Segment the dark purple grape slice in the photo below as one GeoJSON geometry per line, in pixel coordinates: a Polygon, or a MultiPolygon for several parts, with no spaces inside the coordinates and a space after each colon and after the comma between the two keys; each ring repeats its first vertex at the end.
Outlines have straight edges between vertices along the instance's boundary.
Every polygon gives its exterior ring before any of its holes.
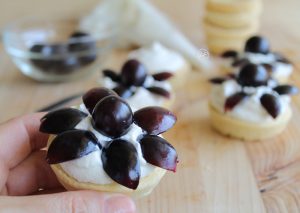
{"type": "Polygon", "coordinates": [[[56,44],[48,44],[44,45],[44,48],[43,48],[41,53],[45,56],[49,56],[58,55],[63,56],[68,53],[68,48],[66,44],[58,43],[56,44]]]}
{"type": "Polygon", "coordinates": [[[40,131],[45,133],[52,134],[58,134],[68,130],[74,129],[76,125],[87,116],[87,114],[77,109],[71,108],[67,108],[65,109],[61,109],[47,113],[43,118],[42,116],[41,120],[40,131]]]}
{"type": "Polygon", "coordinates": [[[242,59],[237,59],[232,62],[232,66],[235,67],[241,67],[251,62],[246,58],[240,58],[242,59]]]}
{"type": "Polygon", "coordinates": [[[277,59],[277,63],[278,62],[286,64],[292,64],[291,61],[290,61],[286,58],[280,58],[282,59],[277,59]]]}
{"type": "Polygon", "coordinates": [[[80,68],[80,64],[77,58],[78,57],[67,55],[62,59],[54,59],[48,60],[49,65],[48,63],[46,70],[49,72],[57,74],[68,74],[77,70],[80,68]]]}
{"type": "Polygon", "coordinates": [[[140,143],[144,159],[149,163],[151,164],[170,171],[176,172],[176,169],[178,160],[178,156],[176,151],[174,147],[164,139],[158,136],[152,135],[145,135],[140,141],[140,143]]]}
{"type": "Polygon", "coordinates": [[[269,79],[269,77],[268,73],[265,68],[261,65],[258,65],[250,63],[242,67],[238,75],[237,80],[240,85],[245,86],[249,86],[256,87],[264,85],[266,85],[269,79]]]}
{"type": "Polygon", "coordinates": [[[226,99],[224,107],[225,111],[229,111],[231,110],[239,103],[247,97],[247,94],[243,92],[240,92],[236,93],[230,96],[226,99]]]}
{"type": "Polygon", "coordinates": [[[254,36],[250,38],[246,41],[245,48],[245,52],[258,53],[265,54],[269,53],[270,46],[268,40],[266,38],[259,36],[254,36]]]}
{"type": "Polygon", "coordinates": [[[88,91],[84,94],[82,98],[83,102],[85,105],[88,111],[89,111],[91,115],[97,103],[104,98],[108,96],[113,95],[117,96],[117,94],[112,90],[102,87],[96,87],[98,88],[93,88],[88,91]]]}
{"type": "Polygon", "coordinates": [[[162,72],[154,74],[151,76],[157,81],[163,81],[167,80],[175,75],[171,74],[173,73],[167,72],[162,72]]]}
{"type": "Polygon", "coordinates": [[[113,81],[118,83],[121,82],[121,76],[112,70],[106,69],[104,71],[103,69],[103,74],[104,76],[109,78],[113,81]]]}
{"type": "Polygon", "coordinates": [[[73,32],[70,36],[70,38],[78,38],[82,37],[89,36],[89,34],[85,32],[80,31],[77,31],[73,32]]]}
{"type": "Polygon", "coordinates": [[[133,114],[131,109],[129,105],[122,99],[118,97],[114,96],[108,96],[103,99],[99,102],[97,104],[92,114],[93,120],[93,124],[95,129],[104,135],[112,138],[116,138],[126,134],[130,127],[133,122],[133,114]]]}
{"type": "Polygon", "coordinates": [[[294,95],[298,93],[299,91],[297,87],[290,85],[280,85],[272,89],[275,91],[280,95],[294,95]]]}
{"type": "Polygon", "coordinates": [[[42,71],[49,73],[62,74],[67,74],[76,70],[80,67],[80,64],[77,58],[78,57],[72,56],[69,54],[67,46],[64,44],[37,44],[32,46],[30,50],[31,52],[41,54],[38,56],[43,58],[32,57],[31,62],[42,71]]]}
{"type": "Polygon", "coordinates": [[[221,84],[228,79],[221,77],[214,77],[216,78],[212,78],[208,81],[210,81],[210,83],[217,84],[221,84]]]}
{"type": "Polygon", "coordinates": [[[54,139],[48,149],[47,155],[46,159],[49,164],[55,164],[64,162],[80,158],[89,154],[101,148],[101,146],[98,142],[96,137],[94,136],[92,132],[83,130],[70,130],[60,134],[56,137],[54,139]]]}
{"type": "Polygon", "coordinates": [[[238,56],[238,52],[234,50],[230,50],[223,52],[221,55],[222,58],[236,58],[238,56]]]}
{"type": "Polygon", "coordinates": [[[42,53],[44,48],[45,48],[45,45],[43,44],[37,44],[33,45],[30,49],[30,52],[35,53],[42,53]]]}
{"type": "MultiPolygon", "coordinates": [[[[47,61],[44,60],[39,58],[32,58],[31,61],[34,65],[40,68],[44,69],[44,67],[47,67],[47,61]]],[[[30,49],[30,52],[40,54],[42,54],[43,50],[45,46],[44,44],[37,44],[33,45],[30,49]]]]}
{"type": "Polygon", "coordinates": [[[85,56],[80,56],[79,55],[78,60],[81,66],[86,66],[92,64],[95,60],[96,62],[97,56],[96,50],[93,50],[92,52],[85,56]]]}
{"type": "Polygon", "coordinates": [[[140,164],[138,158],[138,154],[136,149],[133,144],[127,141],[120,139],[116,139],[111,142],[108,146],[104,148],[101,156],[103,164],[103,168],[110,178],[111,178],[118,183],[128,188],[132,189],[136,189],[139,185],[140,173],[141,173],[140,168],[140,164]]]}
{"type": "Polygon", "coordinates": [[[78,59],[79,60],[81,65],[87,65],[91,63],[96,60],[97,56],[97,53],[96,42],[88,33],[77,31],[79,32],[74,32],[70,37],[70,43],[68,47],[69,51],[72,53],[82,53],[82,56],[79,56],[78,59]]]}
{"type": "Polygon", "coordinates": [[[150,91],[150,92],[155,94],[158,95],[162,96],[169,99],[171,96],[170,92],[160,87],[152,86],[154,87],[147,87],[146,89],[150,91]]]}
{"type": "Polygon", "coordinates": [[[260,65],[262,65],[269,73],[272,73],[273,72],[275,68],[272,64],[264,63],[260,65]]]}
{"type": "Polygon", "coordinates": [[[237,78],[237,74],[235,73],[228,73],[226,76],[231,79],[236,79],[237,78]]]}
{"type": "Polygon", "coordinates": [[[292,62],[281,54],[279,53],[273,53],[275,57],[277,62],[285,63],[286,64],[292,64],[292,62]]]}
{"type": "Polygon", "coordinates": [[[126,99],[130,98],[133,94],[134,93],[130,90],[131,89],[122,85],[119,85],[113,89],[120,97],[126,99]]]}
{"type": "Polygon", "coordinates": [[[47,60],[47,57],[52,57],[55,55],[64,56],[68,53],[68,49],[66,45],[64,44],[34,44],[30,49],[30,51],[34,53],[39,53],[42,57],[43,55],[44,59],[39,59],[42,60],[47,60]]]}
{"type": "Polygon", "coordinates": [[[262,105],[266,110],[274,119],[279,115],[281,106],[280,103],[280,102],[277,97],[271,94],[265,94],[261,96],[260,101],[262,105]]]}
{"type": "Polygon", "coordinates": [[[171,128],[175,124],[177,119],[175,115],[171,112],[161,107],[145,107],[135,112],[133,118],[134,116],[134,123],[141,127],[141,128],[149,134],[153,135],[157,135],[162,133],[166,131],[171,128]]]}
{"type": "Polygon", "coordinates": [[[123,66],[121,70],[121,79],[124,85],[129,86],[141,86],[143,85],[145,81],[147,76],[147,72],[145,66],[138,61],[133,59],[129,60],[123,65],[123,66]]]}

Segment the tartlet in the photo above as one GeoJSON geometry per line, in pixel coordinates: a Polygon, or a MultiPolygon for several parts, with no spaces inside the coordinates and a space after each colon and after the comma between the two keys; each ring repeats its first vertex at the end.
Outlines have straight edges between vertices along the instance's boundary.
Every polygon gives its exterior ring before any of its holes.
{"type": "Polygon", "coordinates": [[[164,175],[167,170],[175,172],[178,161],[177,153],[174,147],[163,138],[161,134],[171,128],[176,123],[176,116],[169,111],[160,107],[149,107],[143,108],[133,113],[129,105],[114,92],[105,88],[94,88],[86,93],[83,97],[83,104],[76,108],[68,108],[50,112],[41,119],[40,131],[46,133],[51,134],[48,141],[47,149],[47,161],[51,166],[59,181],[67,190],[75,190],[86,189],[106,192],[121,193],[136,197],[146,196],[154,189],[164,175]]]}
{"type": "Polygon", "coordinates": [[[149,74],[147,69],[142,63],[135,59],[130,59],[124,63],[119,73],[109,69],[102,70],[102,77],[99,83],[103,86],[113,90],[121,97],[125,99],[133,109],[137,110],[138,109],[149,106],[159,106],[167,108],[171,108],[175,98],[174,95],[172,86],[169,81],[173,76],[173,74],[167,71],[153,74],[149,74]]]}
{"type": "Polygon", "coordinates": [[[267,69],[271,77],[281,83],[286,83],[288,80],[293,70],[293,66],[291,62],[286,58],[279,53],[271,52],[269,43],[267,39],[263,37],[259,36],[253,36],[248,39],[245,44],[244,52],[239,52],[232,50],[225,51],[221,56],[221,65],[226,72],[235,72],[239,70],[242,66],[248,63],[252,63],[262,65],[267,69]]]}
{"type": "Polygon", "coordinates": [[[129,59],[135,59],[141,62],[146,67],[150,74],[154,74],[162,72],[169,72],[173,74],[173,77],[169,80],[173,88],[177,88],[183,85],[186,81],[188,73],[191,69],[190,65],[181,54],[168,48],[167,48],[158,42],[153,42],[150,46],[144,47],[131,51],[128,56],[129,59]]]}
{"type": "Polygon", "coordinates": [[[290,106],[290,99],[289,95],[293,95],[299,92],[296,87],[289,85],[280,85],[274,80],[270,78],[266,70],[263,66],[250,63],[242,67],[239,73],[227,75],[224,77],[214,78],[209,81],[212,83],[212,90],[209,105],[212,127],[222,134],[245,140],[259,140],[274,137],[284,130],[292,115],[292,112],[290,106]]]}

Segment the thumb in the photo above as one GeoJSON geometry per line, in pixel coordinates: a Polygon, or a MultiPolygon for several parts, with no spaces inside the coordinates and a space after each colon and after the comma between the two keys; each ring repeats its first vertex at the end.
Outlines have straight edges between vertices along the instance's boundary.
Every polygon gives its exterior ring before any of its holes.
{"type": "Polygon", "coordinates": [[[123,195],[113,194],[104,194],[96,192],[90,191],[75,191],[73,192],[66,192],[54,194],[46,195],[33,196],[15,197],[4,196],[0,197],[0,212],[29,213],[41,213],[39,212],[48,213],[101,213],[135,213],[135,205],[133,201],[129,198],[123,195]]]}

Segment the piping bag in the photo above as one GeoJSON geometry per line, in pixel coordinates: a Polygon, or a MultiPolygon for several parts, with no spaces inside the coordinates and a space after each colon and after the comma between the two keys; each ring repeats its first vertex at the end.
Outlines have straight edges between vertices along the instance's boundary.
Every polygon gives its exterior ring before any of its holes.
{"type": "Polygon", "coordinates": [[[211,62],[208,57],[208,53],[206,50],[197,48],[172,24],[166,16],[152,5],[146,0],[102,0],[98,6],[89,14],[81,19],[79,29],[89,33],[96,38],[102,37],[106,29],[110,30],[115,29],[118,35],[117,47],[128,47],[132,45],[144,46],[151,45],[152,42],[158,41],[167,47],[175,50],[179,52],[195,67],[199,69],[206,70],[210,69],[212,66],[211,62]]]}

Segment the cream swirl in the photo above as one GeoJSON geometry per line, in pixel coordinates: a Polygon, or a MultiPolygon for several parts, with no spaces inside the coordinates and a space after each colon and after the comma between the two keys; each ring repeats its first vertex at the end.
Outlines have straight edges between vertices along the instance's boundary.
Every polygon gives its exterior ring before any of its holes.
{"type": "Polygon", "coordinates": [[[143,63],[149,71],[151,73],[155,73],[159,72],[166,71],[174,73],[179,70],[182,69],[187,66],[187,63],[183,56],[179,54],[179,53],[165,47],[161,44],[159,42],[155,42],[150,45],[151,46],[141,48],[137,50],[132,51],[129,55],[128,58],[132,59],[136,59],[143,63]]]}
{"type": "MultiPolygon", "coordinates": [[[[148,75],[142,87],[137,87],[134,94],[126,100],[128,103],[132,108],[137,110],[144,107],[151,106],[163,106],[163,105],[166,100],[166,98],[162,96],[154,94],[145,88],[150,87],[159,87],[164,89],[170,92],[171,94],[172,90],[171,84],[166,81],[155,81],[152,76],[148,75]]],[[[112,89],[118,85],[118,84],[110,79],[111,78],[103,77],[105,78],[101,79],[99,83],[103,86],[107,88],[112,89]]]]}

